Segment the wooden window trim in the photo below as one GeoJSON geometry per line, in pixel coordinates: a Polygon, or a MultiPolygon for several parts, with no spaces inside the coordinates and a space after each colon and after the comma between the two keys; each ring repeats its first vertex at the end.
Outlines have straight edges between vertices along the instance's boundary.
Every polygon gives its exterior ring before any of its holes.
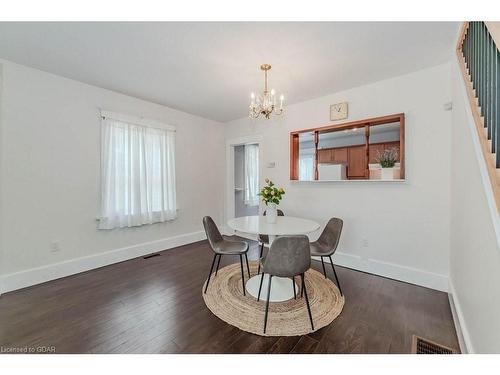
{"type": "Polygon", "coordinates": [[[383,116],[337,124],[299,130],[290,132],[290,180],[299,180],[299,134],[314,132],[315,152],[315,164],[314,168],[315,180],[318,180],[317,165],[318,167],[318,136],[323,133],[329,133],[333,131],[340,131],[348,129],[359,128],[363,127],[365,130],[365,144],[367,152],[366,164],[366,170],[367,178],[369,172],[368,168],[369,136],[369,128],[373,126],[399,122],[400,126],[400,161],[401,179],[405,179],[405,116],[403,112],[396,114],[383,116]]]}

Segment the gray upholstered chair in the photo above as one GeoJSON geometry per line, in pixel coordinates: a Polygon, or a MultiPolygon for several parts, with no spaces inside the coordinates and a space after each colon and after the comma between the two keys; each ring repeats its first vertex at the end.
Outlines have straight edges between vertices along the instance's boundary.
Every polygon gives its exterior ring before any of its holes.
{"type": "MultiPolygon", "coordinates": [[[[259,234],[260,252],[259,258],[260,260],[263,256],[264,245],[269,245],[269,236],[264,234],[259,234]]],[[[279,209],[277,211],[277,215],[280,216],[285,216],[283,211],[279,209]]],[[[260,262],[259,262],[257,275],[258,274],[260,273],[260,262]]],[[[266,212],[268,211],[264,211],[262,216],[266,216],[266,212]]]]}
{"type": "Polygon", "coordinates": [[[269,281],[264,323],[264,333],[266,332],[268,312],[269,308],[269,300],[271,292],[272,276],[287,278],[291,278],[295,294],[295,287],[294,276],[301,275],[301,289],[305,295],[306,303],[312,329],[314,330],[314,326],[305,283],[305,272],[310,268],[311,260],[309,241],[308,237],[304,235],[295,235],[293,236],[282,236],[278,237],[274,240],[268,253],[263,259],[263,268],[258,295],[258,300],[260,300],[260,295],[264,278],[264,274],[269,274],[269,281]]]}
{"type": "Polygon", "coordinates": [[[339,218],[331,218],[328,222],[318,240],[310,244],[311,255],[320,257],[322,264],[324,276],[327,278],[323,257],[329,257],[334,276],[341,294],[343,295],[333,262],[331,257],[336,251],[340,238],[343,225],[343,221],[339,218]]]}
{"type": "Polygon", "coordinates": [[[210,216],[205,216],[203,219],[203,223],[207,238],[211,248],[215,254],[212,263],[204,293],[207,291],[214,265],[217,257],[218,257],[217,267],[215,273],[216,276],[217,274],[222,255],[239,255],[240,261],[242,279],[243,293],[246,296],[245,288],[245,284],[243,266],[243,256],[245,257],[247,265],[248,276],[250,277],[250,272],[247,254],[249,247],[247,242],[243,241],[235,241],[224,238],[221,234],[213,220],[210,216]]]}

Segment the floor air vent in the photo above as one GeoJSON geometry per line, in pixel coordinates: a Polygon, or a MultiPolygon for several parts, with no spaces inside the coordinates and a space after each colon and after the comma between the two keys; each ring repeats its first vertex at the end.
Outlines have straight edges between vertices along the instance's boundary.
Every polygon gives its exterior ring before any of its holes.
{"type": "Polygon", "coordinates": [[[456,352],[452,349],[444,346],[423,338],[415,335],[413,335],[412,340],[412,349],[411,353],[414,354],[453,354],[456,352]]]}
{"type": "Polygon", "coordinates": [[[151,254],[143,257],[143,259],[149,259],[151,258],[160,256],[162,254],[156,253],[155,254],[151,254]]]}

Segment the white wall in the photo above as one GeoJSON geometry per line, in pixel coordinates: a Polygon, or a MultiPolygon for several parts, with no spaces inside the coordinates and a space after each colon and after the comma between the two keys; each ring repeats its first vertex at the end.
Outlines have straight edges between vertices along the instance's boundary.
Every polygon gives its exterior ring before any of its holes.
{"type": "Polygon", "coordinates": [[[465,89],[458,65],[454,62],[452,71],[453,117],[451,180],[450,284],[461,327],[468,352],[487,353],[500,353],[500,247],[498,235],[495,231],[495,219],[498,226],[498,214],[495,207],[491,207],[487,198],[492,199],[491,186],[487,180],[483,156],[479,147],[477,134],[466,95],[465,89]]]}
{"type": "Polygon", "coordinates": [[[4,66],[3,125],[0,150],[2,191],[0,197],[3,204],[1,247],[4,251],[3,268],[6,290],[13,289],[69,273],[153,251],[203,238],[201,219],[205,215],[212,215],[217,222],[221,220],[224,197],[217,193],[224,184],[224,147],[223,126],[219,123],[168,108],[1,60],[4,66]],[[179,216],[176,221],[122,230],[100,231],[96,229],[96,218],[100,210],[100,122],[98,118],[99,108],[158,120],[176,126],[176,167],[179,216]],[[51,252],[51,241],[60,241],[61,251],[51,252]],[[74,259],[80,259],[82,267],[74,262],[62,263],[74,259]]]}
{"type": "MultiPolygon", "coordinates": [[[[4,250],[2,245],[1,240],[4,236],[3,231],[2,219],[3,215],[3,209],[2,205],[3,201],[2,196],[2,173],[1,175],[2,167],[2,161],[3,157],[2,157],[1,148],[0,151],[0,295],[4,289],[3,277],[4,271],[4,256],[3,254],[4,250]]],[[[3,102],[2,98],[3,88],[3,65],[0,61],[0,146],[2,143],[2,136],[3,126],[2,122],[3,118],[3,102]]]]}
{"type": "Polygon", "coordinates": [[[449,66],[445,65],[289,106],[285,116],[271,121],[237,120],[224,125],[164,107],[4,61],[4,67],[3,124],[0,153],[2,188],[0,195],[2,206],[0,246],[5,253],[2,266],[7,290],[16,288],[202,238],[201,216],[209,214],[221,223],[224,198],[219,192],[224,182],[224,166],[225,139],[262,134],[262,167],[270,161],[276,162],[276,169],[264,169],[263,175],[274,179],[288,190],[282,205],[287,214],[313,218],[323,223],[332,215],[345,219],[345,230],[335,262],[367,271],[443,290],[448,286],[449,213],[450,113],[443,110],[442,104],[450,100],[449,66]],[[177,221],[138,228],[98,232],[95,219],[99,212],[99,108],[157,119],[177,126],[177,187],[180,212],[177,221]],[[289,131],[328,124],[329,105],[344,100],[349,102],[351,120],[402,112],[407,115],[407,183],[369,182],[303,183],[289,182],[289,131]],[[61,251],[51,252],[51,241],[60,241],[61,251]]]}
{"type": "Polygon", "coordinates": [[[263,166],[272,161],[276,162],[276,169],[264,169],[263,175],[275,180],[278,185],[286,187],[286,194],[281,206],[287,214],[315,219],[323,224],[332,216],[339,216],[346,222],[338,253],[335,257],[336,263],[442,290],[447,290],[449,257],[450,159],[451,113],[443,110],[443,103],[450,101],[450,64],[440,66],[330,95],[286,107],[286,115],[275,119],[255,121],[246,118],[226,123],[226,138],[233,138],[255,134],[264,134],[262,145],[263,166]],[[349,102],[349,121],[404,112],[406,116],[406,167],[407,183],[370,182],[329,182],[313,183],[289,181],[289,132],[296,130],[329,124],[329,105],[344,101],[349,102]]]}

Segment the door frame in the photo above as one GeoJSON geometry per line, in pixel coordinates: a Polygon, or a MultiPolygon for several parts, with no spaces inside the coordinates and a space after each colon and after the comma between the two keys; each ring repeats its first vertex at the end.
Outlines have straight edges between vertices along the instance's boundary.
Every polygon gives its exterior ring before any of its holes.
{"type": "Polygon", "coordinates": [[[234,181],[234,147],[247,144],[258,144],[259,148],[259,182],[262,181],[263,175],[263,139],[262,135],[253,135],[249,136],[240,137],[226,140],[226,178],[225,201],[224,220],[223,227],[225,233],[232,234],[235,232],[227,226],[227,221],[233,218],[235,214],[234,193],[235,186],[234,181]]]}

